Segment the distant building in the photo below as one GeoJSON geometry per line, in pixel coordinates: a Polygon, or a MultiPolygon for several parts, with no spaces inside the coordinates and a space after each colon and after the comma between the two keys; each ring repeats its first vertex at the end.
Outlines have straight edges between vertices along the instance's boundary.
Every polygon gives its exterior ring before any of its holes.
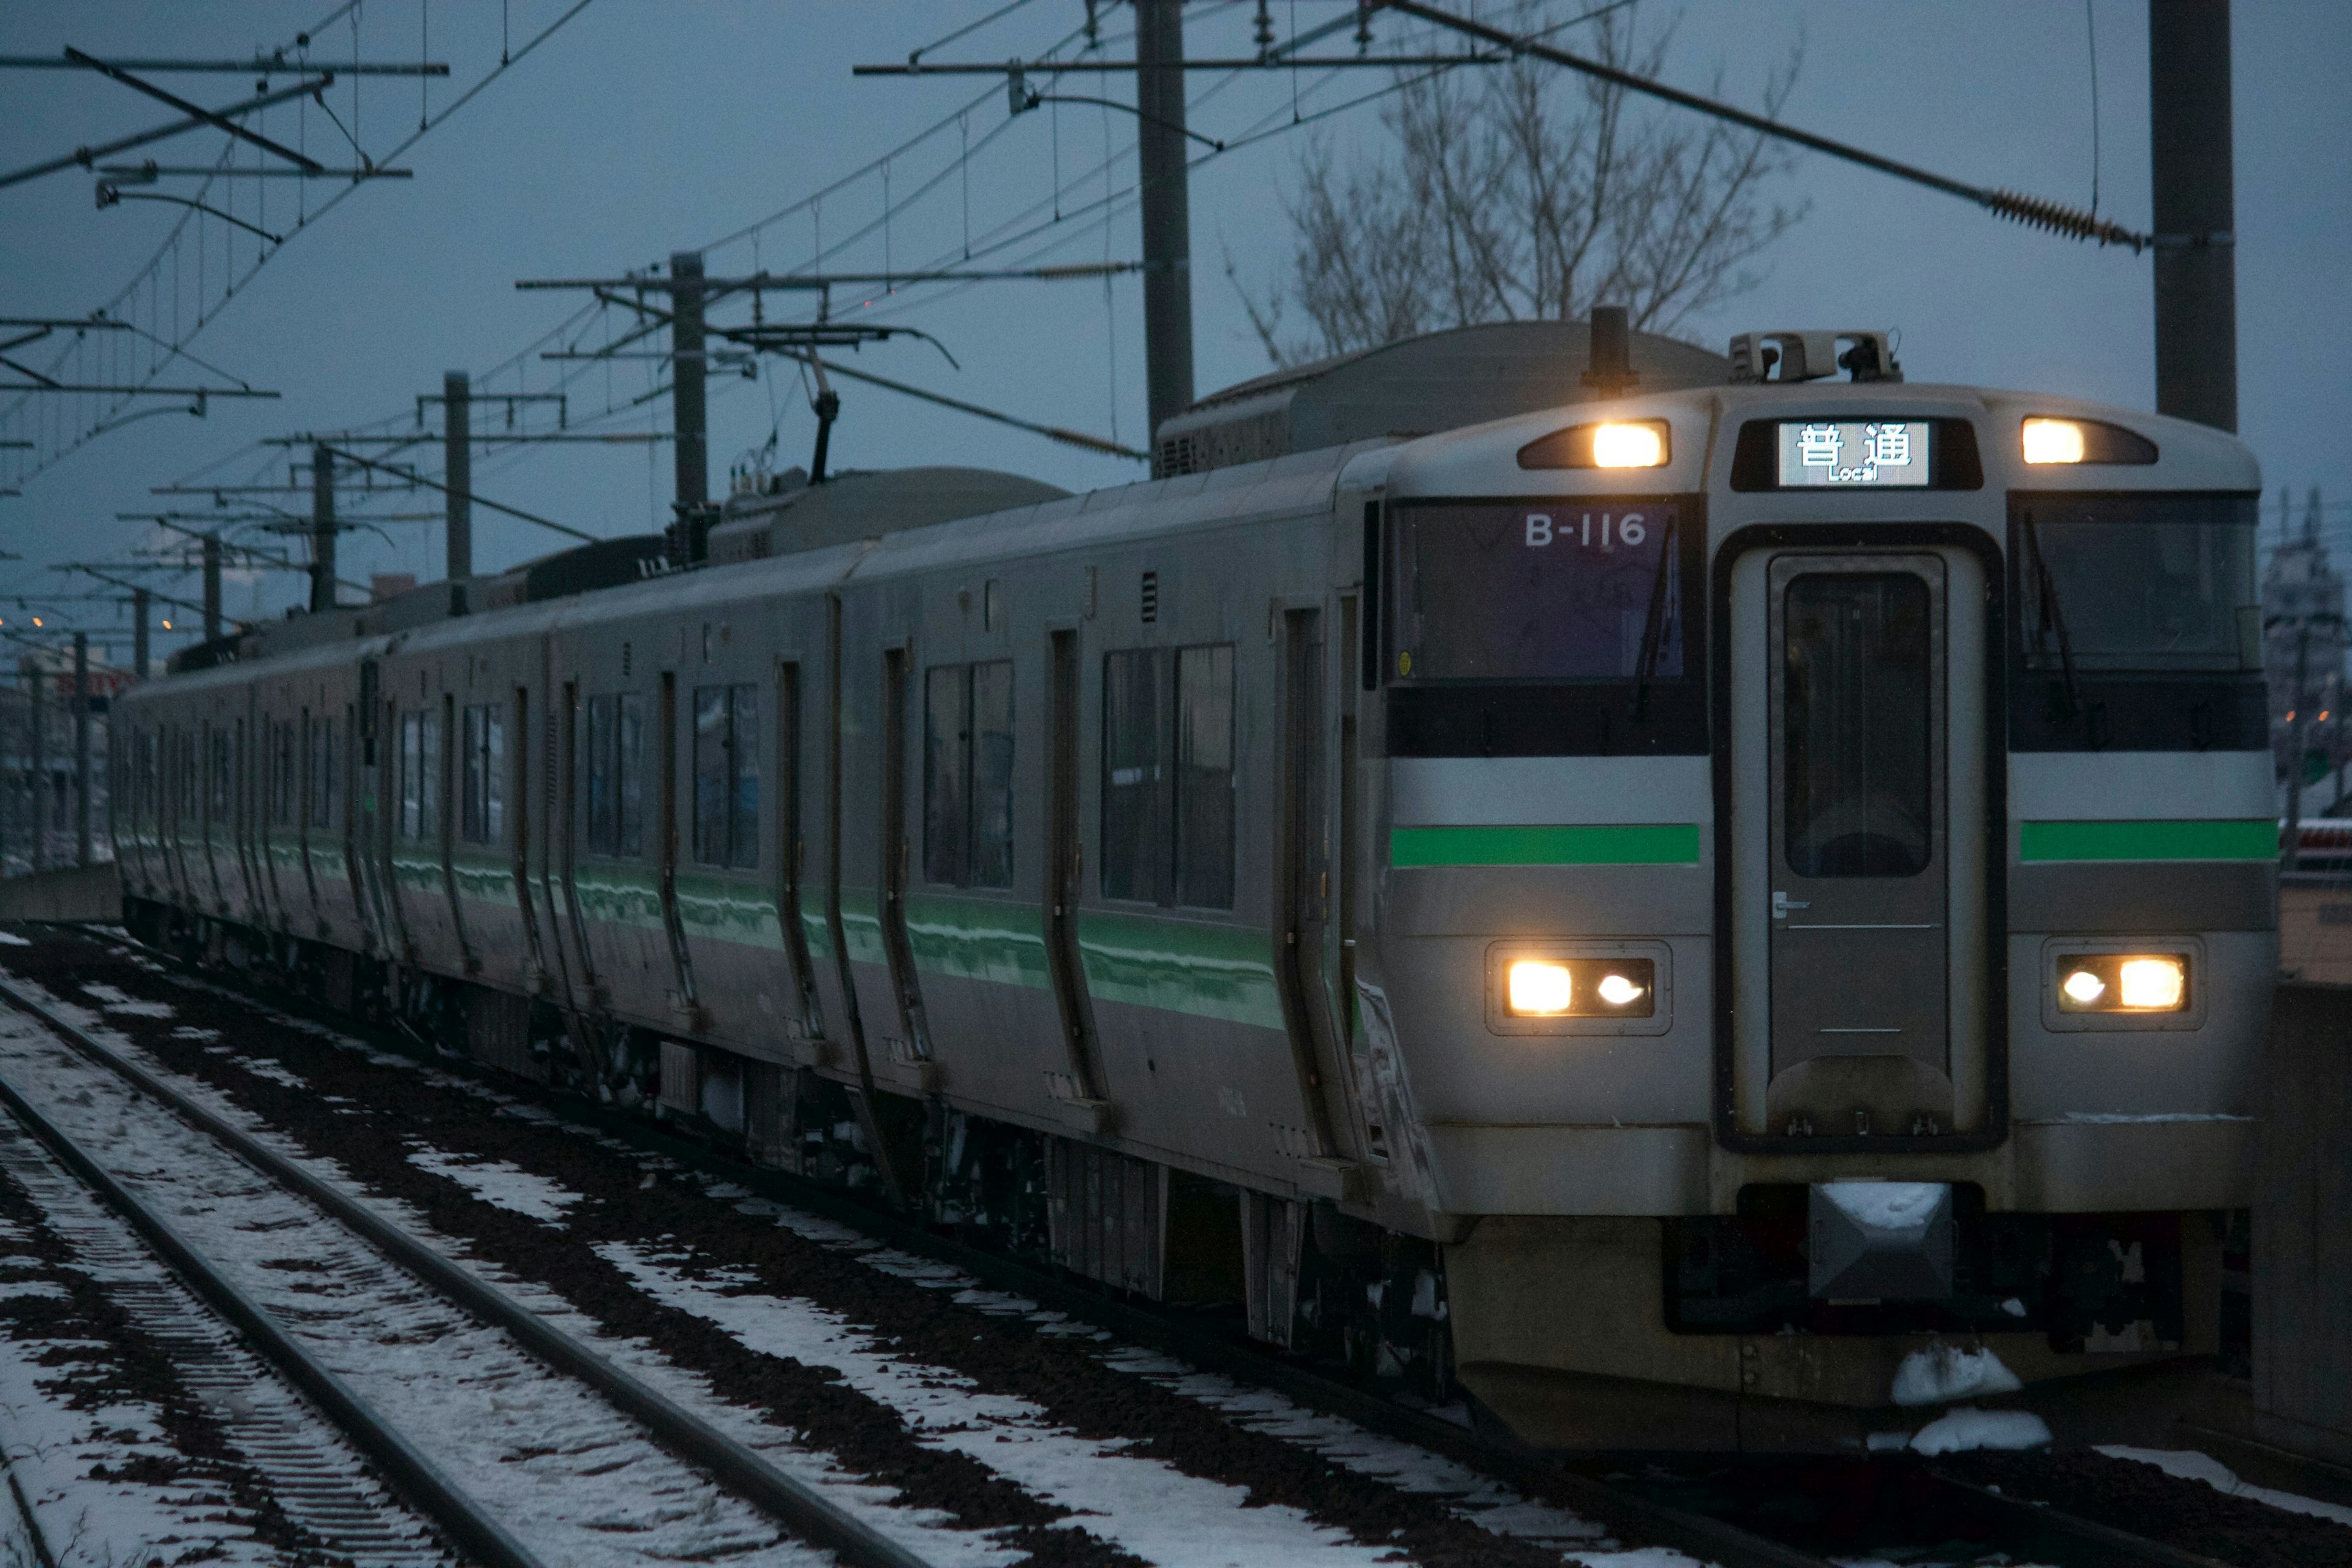
{"type": "Polygon", "coordinates": [[[2352,731],[2346,727],[2347,582],[2336,570],[2320,532],[2322,511],[2320,493],[2315,486],[2310,490],[2301,533],[2289,532],[2289,498],[2281,493],[2281,541],[2273,551],[2261,584],[2273,752],[2284,804],[2298,731],[2303,735],[2304,815],[2341,814],[2343,774],[2352,753],[2352,731]]]}

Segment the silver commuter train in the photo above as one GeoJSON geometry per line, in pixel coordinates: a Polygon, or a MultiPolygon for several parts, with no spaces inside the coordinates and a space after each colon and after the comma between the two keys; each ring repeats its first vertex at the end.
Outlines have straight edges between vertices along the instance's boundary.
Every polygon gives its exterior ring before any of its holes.
{"type": "Polygon", "coordinates": [[[1723,360],[1642,333],[1593,365],[1580,322],[1448,332],[1234,388],[1162,426],[1159,480],[1076,496],[985,470],[929,468],[772,482],[733,497],[715,528],[613,543],[199,647],[117,706],[114,834],[132,928],[221,961],[275,969],[342,1006],[400,1013],[503,1068],[657,1105],[776,1165],[862,1185],[1148,1298],[1243,1309],[1250,1334],[1417,1386],[1547,1446],[1840,1449],[1919,1426],[1922,1401],[2007,1395],[2043,1412],[2063,1440],[2160,1424],[2224,1341],[2223,1247],[2250,1187],[2251,1086],[2275,971],[2274,827],[2253,565],[2256,464],[2234,438],[2189,423],[2039,395],[1904,384],[1879,333],[1760,333],[1723,360]]]}

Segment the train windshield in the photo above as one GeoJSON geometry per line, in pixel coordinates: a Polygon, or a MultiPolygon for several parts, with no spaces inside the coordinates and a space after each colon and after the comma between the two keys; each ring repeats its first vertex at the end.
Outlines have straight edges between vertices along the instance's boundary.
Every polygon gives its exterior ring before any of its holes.
{"type": "Polygon", "coordinates": [[[1562,502],[1401,506],[1391,510],[1390,630],[1392,677],[1408,681],[1521,679],[1640,681],[1680,679],[1684,661],[1682,560],[1675,507],[1670,502],[1562,502]]]}
{"type": "Polygon", "coordinates": [[[2231,671],[2261,668],[2259,601],[2255,567],[2256,500],[2242,496],[2109,496],[2048,494],[2013,497],[2011,561],[2021,652],[2028,668],[2073,671],[2231,671]]]}

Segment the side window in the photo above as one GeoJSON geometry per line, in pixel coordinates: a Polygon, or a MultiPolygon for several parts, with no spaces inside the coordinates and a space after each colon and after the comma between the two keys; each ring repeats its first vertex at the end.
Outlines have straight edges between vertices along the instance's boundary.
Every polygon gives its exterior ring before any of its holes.
{"type": "Polygon", "coordinates": [[[494,845],[503,838],[503,728],[501,712],[496,704],[469,705],[463,710],[461,835],[467,842],[494,845]]]}
{"type": "Polygon", "coordinates": [[[423,815],[422,784],[422,740],[423,714],[412,711],[400,717],[398,756],[400,810],[398,834],[404,839],[414,840],[421,836],[423,815]]]}
{"type": "Polygon", "coordinates": [[[231,807],[231,756],[229,733],[223,729],[210,731],[211,767],[210,773],[210,820],[216,825],[226,825],[229,819],[231,807]]]}
{"type": "Polygon", "coordinates": [[[1165,837],[1160,804],[1162,783],[1160,650],[1132,649],[1105,655],[1103,697],[1100,885],[1105,898],[1156,902],[1160,898],[1165,837]]]}
{"type": "Polygon", "coordinates": [[[1234,904],[1235,805],[1234,789],[1234,647],[1228,644],[1181,648],[1177,655],[1176,856],[1178,904],[1229,910],[1234,904]]]}
{"type": "Polygon", "coordinates": [[[968,666],[944,665],[930,668],[926,676],[925,783],[925,876],[932,883],[961,885],[964,882],[968,854],[967,783],[969,771],[970,701],[968,666]]]}
{"type": "Polygon", "coordinates": [[[971,752],[970,883],[975,887],[1009,888],[1013,883],[1013,668],[1010,659],[974,664],[971,668],[971,752]]]}
{"type": "Polygon", "coordinates": [[[614,706],[616,825],[617,854],[635,857],[642,852],[642,830],[644,816],[643,700],[639,693],[620,693],[614,706]]]}
{"type": "Polygon", "coordinates": [[[587,699],[585,758],[586,847],[591,853],[610,854],[618,852],[615,706],[615,697],[604,694],[587,699]]]}
{"type": "Polygon", "coordinates": [[[750,684],[697,688],[694,694],[694,839],[696,861],[705,865],[752,868],[758,864],[759,749],[758,688],[750,684]]]}
{"type": "Polygon", "coordinates": [[[1013,879],[1013,825],[1012,809],[1013,684],[1011,660],[931,667],[926,679],[925,859],[927,879],[936,883],[973,887],[1009,888],[1013,879]]]}
{"type": "Polygon", "coordinates": [[[297,797],[296,725],[289,721],[274,725],[275,741],[271,819],[278,826],[290,826],[294,824],[297,797]]]}

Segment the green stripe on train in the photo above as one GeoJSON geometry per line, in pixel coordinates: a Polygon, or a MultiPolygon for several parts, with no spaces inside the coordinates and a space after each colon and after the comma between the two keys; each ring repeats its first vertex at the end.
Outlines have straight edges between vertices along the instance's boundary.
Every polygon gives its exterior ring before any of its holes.
{"type": "Polygon", "coordinates": [[[1390,855],[1393,867],[1697,864],[1701,855],[1701,827],[1694,824],[1651,825],[1466,826],[1393,827],[1391,832],[1390,855]]]}
{"type": "Polygon", "coordinates": [[[1087,988],[1095,1000],[1128,1004],[1277,1030],[1286,1027],[1273,967],[1271,938],[1266,931],[1172,919],[1083,910],[1077,917],[1077,933],[1087,988]]]}
{"type": "Polygon", "coordinates": [[[1043,989],[1050,985],[1043,918],[1034,906],[971,898],[909,893],[905,901],[908,943],[918,970],[925,973],[1043,989]]]}
{"type": "Polygon", "coordinates": [[[2020,824],[2020,858],[2023,861],[2270,860],[2279,855],[2278,825],[2268,817],[2256,819],[2027,822],[2020,824]]]}

